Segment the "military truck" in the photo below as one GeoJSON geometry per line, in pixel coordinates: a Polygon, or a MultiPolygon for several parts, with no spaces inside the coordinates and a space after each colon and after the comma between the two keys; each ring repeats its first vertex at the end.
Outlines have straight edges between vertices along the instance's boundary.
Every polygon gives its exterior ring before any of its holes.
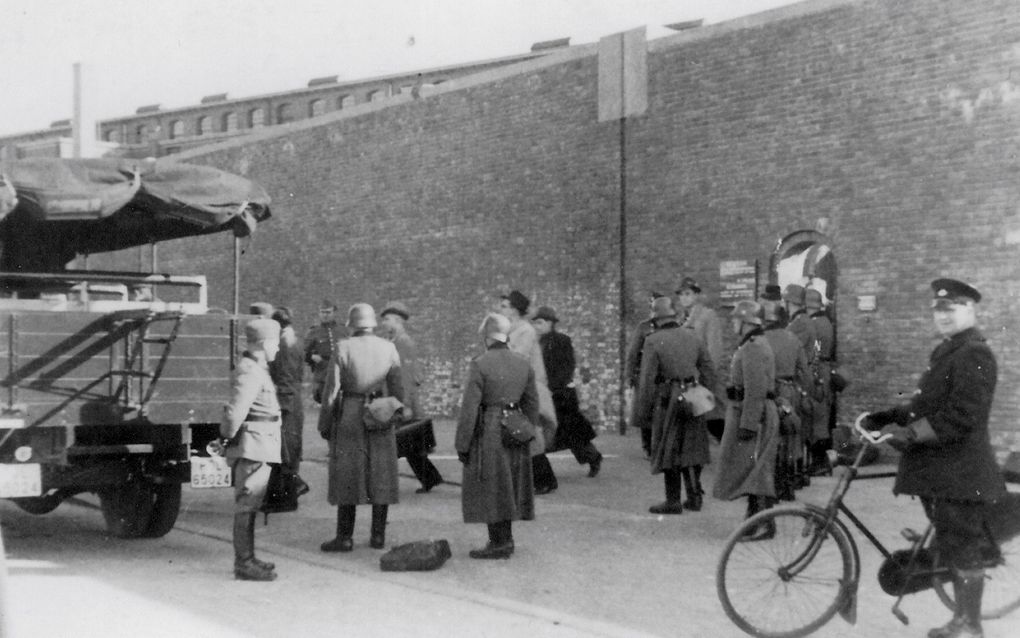
{"type": "Polygon", "coordinates": [[[229,470],[206,452],[206,445],[216,438],[238,346],[236,247],[233,311],[209,309],[206,277],[148,272],[93,271],[80,266],[90,255],[152,245],[165,240],[222,232],[233,234],[235,244],[269,216],[269,198],[261,187],[241,177],[210,168],[178,163],[36,159],[0,162],[0,494],[31,514],[48,514],[69,497],[86,492],[97,494],[108,530],[119,538],[162,537],[176,524],[184,482],[198,488],[230,486],[229,470]]]}

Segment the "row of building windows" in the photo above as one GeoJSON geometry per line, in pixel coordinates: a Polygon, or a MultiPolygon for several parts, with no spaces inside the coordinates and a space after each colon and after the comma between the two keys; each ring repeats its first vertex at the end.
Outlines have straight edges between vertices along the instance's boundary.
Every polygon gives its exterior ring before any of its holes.
{"type": "MultiPolygon", "coordinates": [[[[217,132],[233,132],[242,128],[255,129],[271,124],[266,120],[266,110],[261,107],[256,107],[241,115],[233,111],[227,112],[216,118],[211,115],[202,115],[195,120],[194,135],[205,135],[217,132]]],[[[283,124],[297,120],[293,103],[286,102],[275,106],[273,124],[283,124]]],[[[330,110],[330,100],[318,97],[307,104],[307,117],[315,117],[323,115],[330,110]]],[[[132,132],[133,143],[144,143],[150,141],[150,135],[159,131],[152,128],[151,124],[138,124],[132,132]]],[[[189,136],[185,120],[180,119],[171,121],[167,138],[174,139],[189,136]]],[[[355,96],[347,94],[337,97],[333,103],[336,110],[348,108],[356,104],[355,96]]],[[[104,140],[110,142],[120,142],[120,128],[111,128],[105,131],[104,140]]],[[[368,93],[367,97],[372,103],[388,96],[385,89],[379,89],[368,93]]],[[[401,87],[401,92],[409,91],[411,87],[401,87]]]]}

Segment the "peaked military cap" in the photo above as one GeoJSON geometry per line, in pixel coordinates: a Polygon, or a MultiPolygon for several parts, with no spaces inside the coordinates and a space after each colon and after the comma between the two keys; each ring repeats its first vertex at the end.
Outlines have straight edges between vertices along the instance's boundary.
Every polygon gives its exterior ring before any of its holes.
{"type": "Polygon", "coordinates": [[[947,278],[941,278],[933,281],[931,285],[934,295],[932,303],[932,308],[945,311],[955,305],[969,301],[977,303],[981,301],[981,295],[977,289],[970,285],[961,281],[947,278]]]}
{"type": "Polygon", "coordinates": [[[337,303],[325,297],[320,303],[319,308],[321,310],[337,310],[337,303]]]}
{"type": "Polygon", "coordinates": [[[394,301],[386,304],[380,314],[381,317],[391,313],[399,316],[405,320],[409,320],[410,314],[406,305],[398,301],[394,301]]]}
{"type": "Polygon", "coordinates": [[[695,293],[701,293],[702,290],[699,284],[693,278],[688,276],[683,278],[675,292],[678,294],[687,288],[695,293]]]}

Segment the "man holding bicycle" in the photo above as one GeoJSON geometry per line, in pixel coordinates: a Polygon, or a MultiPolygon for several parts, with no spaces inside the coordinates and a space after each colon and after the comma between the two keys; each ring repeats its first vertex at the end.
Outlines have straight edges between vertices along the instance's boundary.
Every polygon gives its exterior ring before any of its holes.
{"type": "Polygon", "coordinates": [[[890,443],[903,452],[893,493],[918,495],[935,529],[935,543],[942,559],[952,568],[956,607],[953,619],[942,627],[930,630],[929,638],[971,638],[984,636],[980,623],[985,559],[998,551],[986,531],[990,505],[1006,495],[1004,481],[994,457],[989,438],[988,419],[995,388],[997,371],[995,358],[976,326],[976,305],[982,297],[974,287],[954,279],[938,279],[932,282],[934,297],[932,304],[935,326],[944,339],[932,352],[928,369],[921,377],[918,389],[908,404],[868,415],[862,424],[866,429],[892,435],[890,443]]]}

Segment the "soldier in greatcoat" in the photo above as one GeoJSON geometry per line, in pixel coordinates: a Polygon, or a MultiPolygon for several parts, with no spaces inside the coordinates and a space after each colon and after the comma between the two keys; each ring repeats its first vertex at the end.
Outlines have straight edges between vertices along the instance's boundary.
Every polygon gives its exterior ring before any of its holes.
{"type": "Polygon", "coordinates": [[[800,342],[795,335],[784,327],[779,300],[774,298],[767,299],[763,296],[760,302],[763,312],[764,334],[773,352],[775,362],[776,396],[780,404],[780,433],[775,474],[777,497],[781,500],[794,500],[796,464],[803,454],[800,426],[800,406],[803,399],[803,390],[811,381],[805,354],[800,342]]]}
{"type": "MultiPolygon", "coordinates": [[[[774,475],[779,436],[779,418],[774,400],[775,376],[775,359],[762,327],[762,310],[758,303],[751,301],[740,301],[735,306],[731,316],[733,331],[740,336],[740,343],[731,363],[730,384],[727,391],[729,403],[719,459],[719,470],[713,490],[714,497],[725,500],[732,500],[746,496],[748,500],[747,517],[772,506],[776,496],[774,475]]],[[[749,530],[744,540],[759,540],[775,536],[774,528],[765,525],[749,530]]]]}
{"type": "Polygon", "coordinates": [[[824,298],[820,290],[808,287],[805,291],[805,308],[814,332],[815,342],[815,355],[813,397],[814,405],[812,419],[812,437],[811,456],[816,469],[827,470],[828,462],[827,451],[832,448],[832,429],[834,425],[833,409],[835,397],[832,387],[832,372],[835,365],[835,332],[833,324],[826,311],[824,298]]]}
{"type": "Polygon", "coordinates": [[[328,501],[338,508],[336,537],[322,544],[321,549],[326,552],[350,552],[353,547],[352,535],[355,523],[356,504],[372,504],[371,548],[382,549],[385,544],[385,530],[389,505],[398,502],[397,450],[394,429],[367,430],[363,414],[367,402],[380,395],[391,396],[402,401],[404,397],[399,356],[393,343],[372,333],[377,324],[374,309],[369,304],[357,303],[349,309],[347,326],[351,329],[351,336],[336,343],[324,382],[318,430],[329,443],[328,466],[328,501]]]}
{"type": "Polygon", "coordinates": [[[539,419],[540,427],[531,446],[535,493],[540,495],[549,493],[557,489],[558,481],[546,454],[546,449],[554,442],[558,424],[551,392],[548,386],[548,377],[535,328],[527,318],[530,302],[529,298],[517,290],[514,290],[500,298],[499,313],[508,318],[511,323],[508,345],[512,351],[522,354],[529,359],[534,370],[539,401],[539,419]]]}
{"type": "MultiPolygon", "coordinates": [[[[625,365],[628,387],[635,392],[640,376],[641,357],[645,339],[656,330],[655,320],[651,313],[651,306],[656,299],[665,296],[657,291],[651,291],[649,299],[649,310],[650,316],[637,325],[626,350],[625,365]]],[[[646,456],[650,456],[651,442],[651,428],[640,429],[643,450],[646,456]]],[[[641,427],[637,424],[630,424],[634,427],[641,427]]]]}
{"type": "Polygon", "coordinates": [[[268,365],[275,357],[279,349],[280,325],[268,318],[256,318],[247,323],[245,329],[247,346],[234,371],[230,399],[225,408],[219,431],[225,447],[225,455],[231,466],[235,494],[233,537],[235,554],[234,575],[238,580],[270,581],[276,578],[275,565],[255,558],[254,533],[256,512],[264,500],[271,470],[269,464],[281,462],[281,429],[280,410],[274,385],[269,374],[268,365]]]}
{"type": "Polygon", "coordinates": [[[538,397],[533,366],[527,358],[510,350],[507,344],[510,322],[505,316],[493,313],[485,318],[480,330],[487,350],[470,363],[455,438],[455,448],[463,465],[462,496],[463,519],[467,523],[485,523],[488,527],[489,540],[486,547],[469,552],[470,557],[478,559],[510,558],[514,551],[512,520],[534,520],[534,499],[531,457],[527,446],[505,446],[503,440],[500,421],[504,411],[519,411],[538,428],[538,397]]]}
{"type": "MultiPolygon", "coordinates": [[[[414,341],[407,331],[406,323],[410,318],[410,311],[404,303],[397,301],[387,303],[380,314],[382,327],[387,336],[394,344],[401,359],[401,376],[404,387],[404,400],[405,406],[402,416],[402,423],[407,424],[424,419],[424,412],[421,406],[419,389],[422,383],[422,373],[418,364],[417,347],[414,341]]],[[[398,438],[398,452],[404,456],[420,484],[417,493],[428,493],[436,486],[443,483],[442,475],[427,456],[436,443],[433,431],[430,427],[408,434],[406,438],[398,438]]]]}
{"type": "Polygon", "coordinates": [[[919,496],[927,516],[935,527],[935,542],[940,557],[952,570],[956,609],[951,622],[928,633],[933,638],[982,637],[981,619],[985,558],[999,553],[989,530],[993,504],[1006,496],[1004,481],[990,444],[988,421],[997,379],[997,361],[976,324],[976,305],[982,297],[975,287],[958,280],[942,278],[932,282],[934,297],[932,304],[934,323],[943,340],[930,355],[929,363],[909,403],[869,415],[863,422],[864,428],[892,435],[892,444],[903,452],[893,493],[919,496]]]}
{"type": "Polygon", "coordinates": [[[303,344],[294,331],[292,311],[287,307],[281,306],[274,309],[271,318],[281,325],[280,352],[269,365],[270,374],[276,388],[281,411],[282,425],[282,459],[281,466],[289,489],[286,495],[292,502],[282,504],[284,509],[296,509],[298,497],[309,492],[309,485],[298,475],[303,454],[303,436],[304,416],[302,390],[303,376],[303,344]]]}
{"type": "Polygon", "coordinates": [[[782,295],[788,318],[787,329],[797,337],[804,351],[812,381],[803,388],[805,395],[800,407],[802,452],[796,479],[797,485],[804,487],[810,483],[810,475],[827,466],[827,461],[810,458],[810,445],[815,442],[813,426],[815,413],[813,396],[815,387],[814,371],[817,365],[817,357],[815,328],[806,310],[806,289],[800,284],[789,284],[784,289],[782,295]]]}
{"type": "Polygon", "coordinates": [[[658,514],[681,514],[685,506],[694,512],[701,509],[703,491],[700,484],[700,468],[709,463],[709,442],[704,416],[694,416],[681,397],[681,393],[696,382],[708,388],[713,387],[716,381],[714,367],[706,349],[694,332],[679,325],[671,298],[663,297],[654,302],[653,311],[657,321],[657,330],[645,340],[641,373],[632,421],[641,424],[651,423],[651,470],[653,474],[663,473],[666,501],[651,507],[649,511],[658,514]],[[688,500],[681,502],[683,481],[687,483],[688,500]]]}
{"type": "Polygon", "coordinates": [[[708,428],[717,438],[721,435],[724,420],[726,363],[723,350],[722,328],[715,310],[705,305],[700,285],[692,277],[684,277],[675,292],[677,301],[684,315],[680,320],[682,326],[694,331],[706,349],[714,367],[716,381],[714,386],[709,388],[716,395],[716,407],[705,416],[708,428]]]}

